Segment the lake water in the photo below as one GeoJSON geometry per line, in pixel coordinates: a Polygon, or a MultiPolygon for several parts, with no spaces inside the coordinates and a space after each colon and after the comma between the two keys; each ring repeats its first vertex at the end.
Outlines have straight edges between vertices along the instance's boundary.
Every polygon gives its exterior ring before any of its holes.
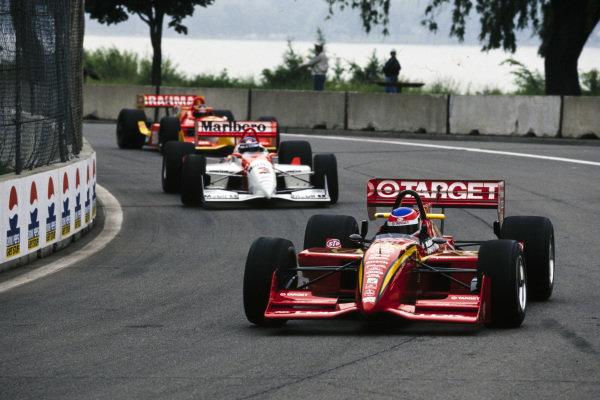
{"type": "MultiPolygon", "coordinates": [[[[480,46],[458,45],[399,45],[364,43],[326,43],[326,51],[330,60],[330,78],[336,58],[340,59],[342,66],[347,69],[350,61],[364,67],[375,50],[378,60],[386,60],[393,45],[397,50],[397,56],[402,66],[400,80],[429,84],[439,81],[450,83],[464,92],[468,91],[472,92],[486,88],[498,88],[504,91],[515,90],[514,79],[509,66],[499,64],[508,58],[512,57],[526,65],[528,69],[544,72],[544,60],[538,56],[536,47],[520,46],[515,54],[506,53],[500,50],[481,52],[480,46]]],[[[181,38],[163,38],[163,57],[167,57],[178,66],[178,70],[191,76],[195,74],[218,74],[225,69],[231,77],[260,79],[261,71],[266,68],[272,69],[283,62],[283,55],[287,48],[287,42],[283,41],[192,39],[183,37],[181,38]]],[[[85,35],[84,48],[88,50],[115,47],[121,50],[134,51],[142,57],[151,57],[152,53],[149,37],[89,36],[85,35]]],[[[593,68],[600,69],[600,47],[589,47],[584,49],[579,61],[579,72],[588,71],[593,68]]],[[[305,57],[309,55],[314,44],[308,42],[293,42],[292,46],[295,52],[305,57]]]]}

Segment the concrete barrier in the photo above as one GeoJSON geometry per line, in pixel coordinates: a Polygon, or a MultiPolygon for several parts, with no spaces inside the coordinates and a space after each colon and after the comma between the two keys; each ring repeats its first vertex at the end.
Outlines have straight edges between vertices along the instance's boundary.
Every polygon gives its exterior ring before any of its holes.
{"type": "Polygon", "coordinates": [[[351,130],[367,130],[432,133],[441,134],[446,133],[447,115],[447,95],[396,95],[381,93],[348,93],[348,121],[347,128],[351,130]]]}
{"type": "MultiPolygon", "coordinates": [[[[155,88],[151,86],[96,85],[84,85],[83,94],[83,114],[85,118],[90,116],[100,119],[116,120],[121,108],[136,108],[136,95],[141,94],[151,94],[155,92],[155,88]]],[[[189,88],[161,87],[161,94],[197,94],[204,95],[208,105],[218,109],[229,109],[237,120],[246,120],[249,114],[248,95],[248,90],[244,89],[189,88]]],[[[149,118],[154,118],[154,109],[149,108],[144,111],[149,118]]],[[[159,114],[159,118],[165,115],[164,108],[159,114]]]]}
{"type": "MultiPolygon", "coordinates": [[[[578,137],[591,134],[600,136],[600,97],[525,96],[433,95],[332,92],[199,88],[184,88],[162,87],[161,94],[201,94],[205,96],[208,104],[218,109],[229,109],[238,120],[256,120],[262,116],[275,116],[283,128],[311,128],[413,132],[462,135],[476,132],[483,135],[548,136],[578,137]]],[[[121,108],[135,108],[136,95],[155,92],[152,86],[83,85],[84,117],[91,115],[99,119],[116,120],[121,108]]],[[[152,109],[146,109],[148,118],[155,118],[152,109]]],[[[159,118],[165,115],[162,109],[159,118]]]]}
{"type": "Polygon", "coordinates": [[[49,255],[53,252],[64,247],[84,234],[92,227],[96,216],[96,153],[84,139],[83,148],[78,157],[66,162],[24,171],[21,175],[9,174],[0,175],[0,271],[7,270],[49,255]]]}
{"type": "Polygon", "coordinates": [[[463,95],[452,95],[450,99],[449,134],[468,134],[476,132],[483,135],[516,135],[523,136],[528,135],[556,137],[560,131],[560,112],[561,100],[559,96],[485,96],[463,95]]]}
{"type": "Polygon", "coordinates": [[[87,84],[83,86],[83,114],[84,118],[94,118],[116,120],[121,109],[126,108],[136,108],[136,94],[151,93],[155,92],[151,87],[143,86],[107,85],[93,85],[87,84]]]}
{"type": "Polygon", "coordinates": [[[251,90],[251,121],[261,116],[275,116],[282,127],[309,128],[344,129],[345,93],[341,92],[288,91],[276,90],[251,90]]]}
{"type": "Polygon", "coordinates": [[[565,96],[563,100],[563,117],[562,136],[578,138],[584,135],[594,135],[600,138],[600,97],[575,97],[565,96]]]}

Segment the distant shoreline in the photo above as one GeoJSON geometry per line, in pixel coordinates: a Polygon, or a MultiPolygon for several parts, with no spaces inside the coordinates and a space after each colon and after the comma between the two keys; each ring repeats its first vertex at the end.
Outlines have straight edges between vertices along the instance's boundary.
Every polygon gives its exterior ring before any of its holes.
{"type": "MultiPolygon", "coordinates": [[[[380,62],[387,60],[390,48],[396,48],[402,68],[400,78],[404,80],[428,84],[443,82],[459,88],[461,92],[468,93],[497,88],[506,93],[515,91],[514,76],[510,73],[515,69],[500,63],[509,58],[513,58],[524,64],[529,70],[543,73],[544,67],[543,59],[539,57],[535,46],[520,46],[514,55],[497,49],[482,53],[480,46],[464,44],[441,45],[437,44],[363,43],[327,42],[326,51],[330,59],[330,77],[337,61],[347,71],[352,61],[363,68],[374,54],[380,62]]],[[[252,39],[196,39],[186,36],[163,38],[162,54],[174,63],[178,70],[190,76],[201,74],[219,75],[225,70],[230,77],[260,79],[262,70],[275,68],[283,62],[283,57],[288,48],[288,42],[280,40],[252,39]]],[[[85,35],[84,48],[89,51],[101,48],[115,47],[122,51],[134,52],[141,58],[150,58],[152,51],[149,36],[103,36],[85,35]]],[[[587,71],[600,66],[600,47],[586,47],[579,60],[579,72],[587,71]]],[[[305,58],[310,55],[313,43],[309,41],[291,41],[293,51],[305,58]]]]}

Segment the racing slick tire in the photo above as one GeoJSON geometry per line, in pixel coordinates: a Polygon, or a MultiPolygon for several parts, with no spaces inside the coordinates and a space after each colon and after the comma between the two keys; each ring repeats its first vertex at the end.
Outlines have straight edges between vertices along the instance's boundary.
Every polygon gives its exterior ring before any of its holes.
{"type": "Polygon", "coordinates": [[[277,271],[278,288],[282,288],[287,278],[296,272],[291,270],[296,268],[296,253],[292,242],[286,239],[270,237],[258,237],[252,244],[248,253],[245,268],[243,284],[243,296],[244,308],[247,319],[252,323],[263,326],[283,325],[288,321],[284,319],[265,319],[264,314],[269,301],[273,272],[277,271]]]}
{"type": "Polygon", "coordinates": [[[181,186],[181,200],[184,205],[193,206],[201,206],[204,202],[204,185],[206,181],[205,177],[206,167],[206,159],[203,155],[193,154],[189,154],[183,159],[181,186]]]}
{"type": "Polygon", "coordinates": [[[327,241],[331,239],[338,239],[342,248],[356,248],[358,245],[350,240],[349,236],[355,233],[359,233],[358,223],[354,217],[345,215],[313,215],[308,221],[305,231],[304,242],[304,249],[317,247],[322,248],[327,247],[327,241]]]}
{"type": "Polygon", "coordinates": [[[182,170],[183,160],[185,156],[194,152],[194,144],[190,143],[175,141],[165,143],[163,153],[162,174],[161,178],[163,191],[167,193],[178,193],[181,189],[182,170]]]}
{"type": "Polygon", "coordinates": [[[214,115],[218,117],[226,117],[228,121],[235,121],[233,113],[229,110],[225,110],[218,109],[214,110],[213,111],[214,115]]]}
{"type": "Polygon", "coordinates": [[[500,233],[500,238],[507,239],[511,239],[524,243],[524,255],[527,268],[527,274],[529,294],[531,299],[541,301],[547,300],[552,294],[554,282],[555,254],[553,225],[549,219],[545,217],[531,216],[511,216],[505,218],[502,225],[500,233]]]}
{"type": "Polygon", "coordinates": [[[119,113],[117,121],[116,136],[118,147],[124,149],[141,149],[145,142],[146,136],[139,132],[138,120],[146,122],[146,116],[144,111],[135,109],[122,109],[119,113]]]}
{"type": "Polygon", "coordinates": [[[276,142],[275,151],[277,151],[279,147],[280,143],[280,133],[278,121],[276,117],[270,116],[260,116],[258,121],[269,121],[277,123],[276,138],[276,142]]]}
{"type": "Polygon", "coordinates": [[[158,142],[159,150],[162,151],[166,142],[171,141],[179,141],[179,133],[181,129],[180,122],[177,117],[169,116],[161,118],[160,122],[158,136],[158,142]]]}
{"type": "Polygon", "coordinates": [[[291,164],[295,157],[299,157],[301,165],[306,165],[312,168],[312,152],[311,147],[309,142],[296,140],[294,141],[290,141],[282,142],[279,146],[278,153],[278,157],[279,163],[284,164],[291,164]]]}
{"type": "Polygon", "coordinates": [[[483,273],[491,279],[491,321],[487,325],[503,328],[512,328],[520,326],[525,317],[527,305],[527,277],[524,257],[519,243],[513,240],[502,239],[485,242],[480,246],[477,266],[479,279],[483,273]]]}
{"type": "Polygon", "coordinates": [[[321,189],[325,189],[325,180],[327,183],[327,187],[331,200],[331,204],[335,204],[337,202],[339,194],[338,187],[337,162],[334,154],[319,154],[314,156],[314,174],[312,178],[312,182],[315,187],[321,189]]]}

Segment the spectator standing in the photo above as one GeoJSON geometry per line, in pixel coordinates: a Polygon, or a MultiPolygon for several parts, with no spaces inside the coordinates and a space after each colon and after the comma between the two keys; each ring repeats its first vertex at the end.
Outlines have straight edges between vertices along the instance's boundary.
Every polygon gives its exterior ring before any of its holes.
{"type": "Polygon", "coordinates": [[[385,85],[385,93],[397,93],[397,86],[394,86],[398,81],[398,76],[401,69],[400,63],[396,58],[396,49],[392,49],[390,53],[390,58],[385,64],[383,68],[383,72],[385,76],[385,83],[393,83],[394,85],[385,85]]]}
{"type": "Polygon", "coordinates": [[[326,75],[328,68],[328,59],[326,55],[323,50],[323,43],[315,43],[315,51],[316,55],[311,59],[307,62],[300,65],[299,67],[311,67],[313,78],[313,85],[315,91],[323,91],[326,75]]]}

